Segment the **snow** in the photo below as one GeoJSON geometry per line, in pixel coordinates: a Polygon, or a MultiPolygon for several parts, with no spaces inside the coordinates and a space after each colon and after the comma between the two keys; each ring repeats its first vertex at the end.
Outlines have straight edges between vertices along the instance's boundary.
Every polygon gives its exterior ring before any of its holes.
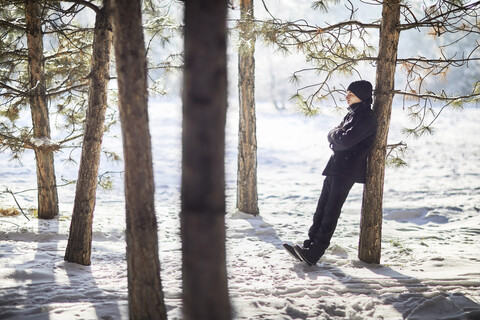
{"type": "MultiPolygon", "coordinates": [[[[233,107],[228,112],[226,161],[227,181],[227,260],[229,287],[234,319],[480,319],[480,193],[478,160],[480,155],[480,110],[471,108],[460,112],[447,111],[438,119],[436,135],[416,141],[406,140],[399,132],[408,123],[402,108],[394,108],[390,138],[392,142],[406,141],[412,151],[406,157],[409,167],[396,170],[387,168],[385,188],[382,258],[380,266],[362,263],[357,257],[362,185],[354,186],[344,208],[331,246],[315,267],[295,262],[282,247],[282,242],[301,243],[306,235],[323,181],[321,173],[330,153],[325,137],[328,130],[340,121],[342,114],[308,118],[290,111],[279,112],[269,105],[259,104],[258,109],[258,183],[260,216],[253,217],[235,210],[237,130],[238,111],[233,107]]],[[[0,319],[128,319],[125,249],[125,217],[121,174],[117,174],[113,191],[99,190],[94,218],[92,265],[87,267],[63,261],[73,205],[74,185],[59,188],[60,216],[52,220],[38,220],[30,213],[30,222],[22,215],[0,218],[0,319]]],[[[180,128],[181,103],[151,102],[150,112],[156,185],[156,207],[159,223],[161,275],[169,319],[181,319],[181,245],[179,236],[180,128]]],[[[21,163],[9,161],[7,155],[1,154],[0,192],[8,187],[25,210],[36,206],[35,167],[32,153],[26,153],[21,163]]],[[[57,178],[76,179],[77,168],[60,161],[71,154],[57,153],[57,178]]],[[[0,198],[2,208],[16,206],[10,193],[2,192],[0,198]]],[[[121,171],[121,165],[103,161],[101,170],[121,171]]],[[[107,137],[104,143],[121,154],[121,144],[107,137]]]]}
{"type": "Polygon", "coordinates": [[[51,141],[48,137],[34,138],[32,137],[29,141],[37,147],[46,146],[46,147],[55,145],[55,143],[51,141]]]}

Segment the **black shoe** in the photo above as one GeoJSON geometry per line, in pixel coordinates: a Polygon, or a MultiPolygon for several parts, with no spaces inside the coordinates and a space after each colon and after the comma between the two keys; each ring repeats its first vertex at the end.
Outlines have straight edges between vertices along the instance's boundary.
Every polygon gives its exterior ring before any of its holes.
{"type": "Polygon", "coordinates": [[[308,256],[308,249],[301,248],[300,246],[296,245],[295,244],[294,249],[295,251],[298,256],[301,257],[302,260],[310,266],[312,266],[316,264],[316,261],[314,261],[309,257],[308,256]]]}
{"type": "Polygon", "coordinates": [[[299,256],[297,254],[292,246],[286,243],[284,243],[283,246],[289,254],[297,260],[301,262],[303,262],[303,259],[299,256]]]}
{"type": "Polygon", "coordinates": [[[308,249],[311,245],[313,242],[312,240],[308,239],[306,239],[305,241],[304,239],[303,248],[308,249]]]}

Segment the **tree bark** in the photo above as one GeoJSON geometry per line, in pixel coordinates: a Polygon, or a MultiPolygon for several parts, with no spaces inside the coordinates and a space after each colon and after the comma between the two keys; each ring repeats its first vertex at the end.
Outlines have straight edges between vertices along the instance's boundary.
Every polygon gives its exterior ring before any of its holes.
{"type": "Polygon", "coordinates": [[[125,168],[126,228],[129,305],[130,319],[167,319],[160,275],[160,270],[157,223],[154,205],[154,181],[152,160],[151,139],[149,129],[147,83],[147,69],[140,0],[114,0],[113,7],[114,44],[118,79],[119,102],[122,132],[125,168]]]}
{"type": "Polygon", "coordinates": [[[64,260],[84,265],[91,265],[92,226],[95,204],[98,172],[100,161],[102,140],[104,131],[104,125],[107,102],[112,36],[109,0],[104,0],[103,5],[96,17],[94,33],[89,94],[89,102],[86,120],[83,143],[72,217],[68,242],[64,260]]]}
{"type": "Polygon", "coordinates": [[[400,0],[385,0],[383,5],[378,58],[376,75],[375,96],[373,108],[378,121],[378,130],[374,145],[368,159],[367,172],[367,180],[364,188],[360,229],[359,252],[359,259],[368,263],[380,263],[381,253],[381,239],[383,208],[383,192],[385,169],[386,148],[391,116],[397,54],[400,31],[398,27],[400,14],[400,0]]]}
{"type": "Polygon", "coordinates": [[[225,129],[227,100],[226,55],[226,24],[227,2],[222,0],[185,0],[184,52],[185,56],[183,95],[183,109],[181,215],[183,298],[183,311],[185,319],[225,320],[231,318],[227,281],[225,245],[225,171],[224,167],[225,145],[225,129]]]}
{"type": "Polygon", "coordinates": [[[239,50],[238,62],[239,92],[239,119],[237,189],[237,207],[240,211],[254,215],[259,214],[257,184],[257,151],[256,128],[255,97],[255,62],[254,58],[255,46],[254,19],[254,7],[253,0],[245,0],[240,2],[240,36],[241,42],[239,50]]]}
{"type": "MultiPolygon", "coordinates": [[[[50,140],[51,136],[50,131],[49,115],[46,94],[44,67],[42,22],[41,13],[42,8],[39,1],[33,0],[26,0],[25,5],[25,18],[27,30],[28,61],[29,83],[30,87],[29,92],[29,100],[31,112],[34,138],[39,139],[46,139],[50,140]]],[[[38,217],[41,219],[51,219],[58,214],[59,208],[54,163],[53,148],[36,147],[35,151],[38,193],[38,217]]]]}

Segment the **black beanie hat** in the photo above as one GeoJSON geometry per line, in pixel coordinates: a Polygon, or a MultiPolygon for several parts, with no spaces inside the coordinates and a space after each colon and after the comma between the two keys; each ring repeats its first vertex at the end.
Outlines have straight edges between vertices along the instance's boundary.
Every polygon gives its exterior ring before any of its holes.
{"type": "Polygon", "coordinates": [[[365,103],[370,104],[373,102],[372,95],[372,85],[369,81],[363,80],[358,80],[360,81],[355,81],[350,84],[346,90],[351,92],[357,96],[361,101],[365,103]]]}

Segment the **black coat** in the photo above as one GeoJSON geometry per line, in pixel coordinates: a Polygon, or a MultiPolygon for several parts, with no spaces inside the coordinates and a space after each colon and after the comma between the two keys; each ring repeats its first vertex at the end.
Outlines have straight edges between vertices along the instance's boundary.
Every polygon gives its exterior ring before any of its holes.
{"type": "Polygon", "coordinates": [[[350,111],[344,118],[340,125],[330,131],[327,137],[331,148],[334,152],[322,174],[325,175],[339,176],[352,179],[354,182],[365,183],[366,177],[366,167],[367,157],[374,141],[377,129],[377,121],[375,115],[368,104],[358,103],[350,106],[350,111]]]}

